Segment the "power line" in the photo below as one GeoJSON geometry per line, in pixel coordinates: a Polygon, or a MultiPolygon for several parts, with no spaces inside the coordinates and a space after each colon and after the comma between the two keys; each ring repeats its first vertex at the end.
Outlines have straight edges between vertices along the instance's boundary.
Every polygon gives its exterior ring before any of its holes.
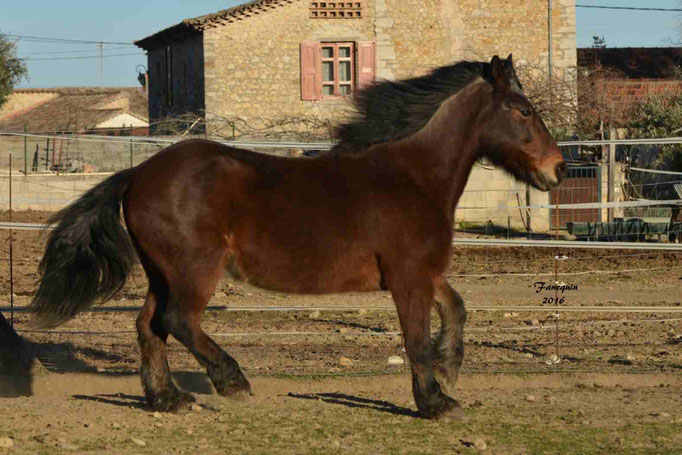
{"type": "Polygon", "coordinates": [[[42,37],[22,35],[2,34],[7,37],[15,38],[28,41],[41,42],[57,43],[68,44],[80,44],[84,43],[89,44],[113,44],[120,45],[135,46],[132,42],[122,42],[100,41],[85,40],[67,39],[60,38],[42,37]]]}
{"type": "Polygon", "coordinates": [[[137,56],[144,56],[144,53],[127,53],[123,54],[114,54],[106,55],[98,56],[100,55],[93,56],[71,57],[61,57],[39,58],[26,58],[21,60],[28,61],[41,61],[64,60],[75,60],[96,59],[113,57],[132,56],[136,55],[137,56]]]}
{"type": "MultiPolygon", "coordinates": [[[[51,55],[68,54],[72,54],[86,52],[92,52],[96,50],[91,48],[89,49],[82,49],[66,51],[51,51],[35,52],[25,53],[22,55],[51,55]]],[[[114,47],[109,47],[105,49],[109,51],[113,50],[130,49],[125,46],[116,46],[114,47]]]]}
{"type": "Polygon", "coordinates": [[[576,8],[587,8],[598,9],[619,10],[642,11],[647,11],[670,12],[682,12],[682,9],[678,8],[661,8],[639,7],[633,7],[611,6],[587,5],[575,5],[576,8]]]}

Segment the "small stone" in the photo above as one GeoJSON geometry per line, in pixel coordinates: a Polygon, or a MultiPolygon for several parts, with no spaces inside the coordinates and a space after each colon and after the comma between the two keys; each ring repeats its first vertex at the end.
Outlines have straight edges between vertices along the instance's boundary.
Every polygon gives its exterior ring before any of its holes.
{"type": "Polygon", "coordinates": [[[636,356],[632,353],[627,353],[625,357],[626,360],[632,362],[636,360],[636,356]]]}
{"type": "Polygon", "coordinates": [[[529,394],[525,396],[525,400],[529,402],[536,402],[537,400],[537,399],[534,395],[530,394],[529,394]]]}
{"type": "Polygon", "coordinates": [[[192,404],[190,408],[192,412],[199,412],[203,410],[203,407],[197,404],[192,404]]]}
{"type": "Polygon", "coordinates": [[[536,326],[540,325],[540,321],[538,319],[534,319],[532,320],[531,321],[531,325],[536,326]]]}
{"type": "Polygon", "coordinates": [[[105,369],[101,367],[97,367],[96,370],[99,373],[103,373],[107,371],[105,369]]]}
{"type": "Polygon", "coordinates": [[[400,356],[390,356],[388,359],[388,365],[402,365],[405,363],[403,358],[400,356]]]}
{"type": "Polygon", "coordinates": [[[76,445],[66,442],[60,442],[62,443],[58,444],[58,447],[64,450],[71,451],[75,451],[79,450],[79,447],[76,445]]]}
{"type": "Polygon", "coordinates": [[[314,310],[316,311],[312,311],[309,315],[309,318],[312,319],[319,319],[321,316],[321,312],[318,310],[314,310]]]}
{"type": "Polygon", "coordinates": [[[14,445],[14,441],[13,439],[8,437],[3,437],[5,438],[0,438],[0,448],[12,448],[14,445]]]}
{"type": "Polygon", "coordinates": [[[479,437],[480,438],[475,438],[473,442],[475,448],[480,451],[483,451],[487,449],[487,444],[484,439],[479,437]]]}
{"type": "Polygon", "coordinates": [[[338,360],[338,364],[343,367],[350,367],[354,366],[354,362],[350,359],[346,357],[340,357],[338,360]]]}
{"type": "Polygon", "coordinates": [[[546,364],[551,365],[560,363],[561,359],[556,354],[552,354],[546,361],[546,364]]]}
{"type": "Polygon", "coordinates": [[[337,330],[337,332],[341,334],[345,334],[349,332],[350,330],[350,329],[346,327],[342,327],[337,330]]]}
{"type": "Polygon", "coordinates": [[[120,429],[121,427],[120,423],[116,422],[113,422],[112,424],[112,428],[116,429],[120,429]]]}
{"type": "Polygon", "coordinates": [[[194,433],[192,429],[187,429],[186,432],[187,435],[192,435],[194,433]]]}
{"type": "Polygon", "coordinates": [[[512,314],[510,313],[504,313],[503,316],[505,318],[512,318],[512,314]]]}
{"type": "Polygon", "coordinates": [[[531,353],[526,353],[525,352],[524,357],[531,359],[533,359],[535,356],[531,353]]]}
{"type": "Polygon", "coordinates": [[[161,418],[162,418],[162,414],[159,412],[154,412],[153,415],[153,417],[158,419],[161,418]]]}
{"type": "Polygon", "coordinates": [[[358,310],[358,314],[361,316],[367,315],[368,313],[369,312],[365,309],[363,308],[358,310]]]}
{"type": "Polygon", "coordinates": [[[131,438],[130,441],[136,445],[141,447],[145,447],[147,444],[144,440],[136,438],[131,438]]]}

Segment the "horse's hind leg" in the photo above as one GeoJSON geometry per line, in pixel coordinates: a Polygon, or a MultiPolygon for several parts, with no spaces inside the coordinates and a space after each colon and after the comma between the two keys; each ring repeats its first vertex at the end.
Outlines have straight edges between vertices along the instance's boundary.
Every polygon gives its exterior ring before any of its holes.
{"type": "Polygon", "coordinates": [[[439,385],[434,376],[432,356],[430,342],[430,311],[434,296],[433,282],[429,276],[422,279],[409,278],[393,280],[393,285],[389,284],[396,305],[405,342],[405,346],[411,366],[414,398],[421,415],[428,418],[438,418],[445,415],[459,417],[461,413],[458,403],[453,399],[443,394],[439,385]]]}
{"type": "Polygon", "coordinates": [[[454,388],[462,362],[464,353],[463,330],[466,319],[466,312],[462,298],[441,275],[434,280],[435,303],[441,322],[441,327],[438,336],[434,341],[433,347],[434,373],[436,379],[444,393],[450,396],[454,395],[454,388]]]}
{"type": "Polygon", "coordinates": [[[183,282],[173,283],[168,307],[163,315],[163,326],[167,330],[190,350],[200,364],[206,368],[208,375],[219,394],[225,396],[234,395],[241,392],[251,394],[251,388],[249,383],[242,372],[236,360],[227,353],[204,332],[200,326],[201,316],[211,297],[215,287],[222,273],[222,267],[219,266],[207,273],[206,268],[185,270],[183,282]]]}
{"type": "Polygon", "coordinates": [[[155,290],[150,286],[143,309],[137,319],[136,324],[141,355],[141,379],[147,402],[156,411],[173,411],[185,406],[195,400],[192,396],[177,389],[172,380],[167,360],[167,349],[166,345],[168,334],[162,327],[160,315],[163,311],[166,304],[164,294],[159,288],[155,290]]]}

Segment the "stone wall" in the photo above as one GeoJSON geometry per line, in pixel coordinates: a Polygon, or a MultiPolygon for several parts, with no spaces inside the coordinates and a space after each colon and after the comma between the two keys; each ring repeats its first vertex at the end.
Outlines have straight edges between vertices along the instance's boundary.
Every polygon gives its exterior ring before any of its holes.
{"type": "Polygon", "coordinates": [[[214,125],[220,126],[221,122],[215,117],[228,118],[240,117],[258,123],[258,119],[272,119],[301,116],[308,116],[323,119],[343,119],[349,110],[347,100],[301,101],[300,74],[300,44],[305,41],[354,42],[375,40],[374,25],[374,0],[367,1],[365,16],[361,19],[326,20],[309,18],[308,1],[299,0],[227,25],[204,30],[206,81],[206,109],[209,126],[213,115],[214,125]]]}

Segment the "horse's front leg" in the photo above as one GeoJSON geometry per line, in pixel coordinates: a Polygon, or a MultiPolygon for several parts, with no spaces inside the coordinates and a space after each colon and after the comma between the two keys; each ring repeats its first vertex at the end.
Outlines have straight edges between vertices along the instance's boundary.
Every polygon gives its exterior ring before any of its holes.
{"type": "Polygon", "coordinates": [[[433,345],[434,375],[444,393],[450,396],[454,396],[454,388],[462,362],[464,353],[463,331],[467,316],[463,300],[460,296],[441,275],[434,279],[435,303],[441,322],[441,326],[438,336],[434,341],[433,345]]]}
{"type": "Polygon", "coordinates": [[[414,277],[406,277],[394,281],[395,285],[390,287],[397,309],[404,337],[404,341],[412,372],[413,394],[419,413],[425,418],[454,417],[461,417],[461,411],[457,402],[444,394],[434,376],[430,339],[430,311],[434,296],[434,285],[431,277],[425,277],[421,279],[414,277]]]}

